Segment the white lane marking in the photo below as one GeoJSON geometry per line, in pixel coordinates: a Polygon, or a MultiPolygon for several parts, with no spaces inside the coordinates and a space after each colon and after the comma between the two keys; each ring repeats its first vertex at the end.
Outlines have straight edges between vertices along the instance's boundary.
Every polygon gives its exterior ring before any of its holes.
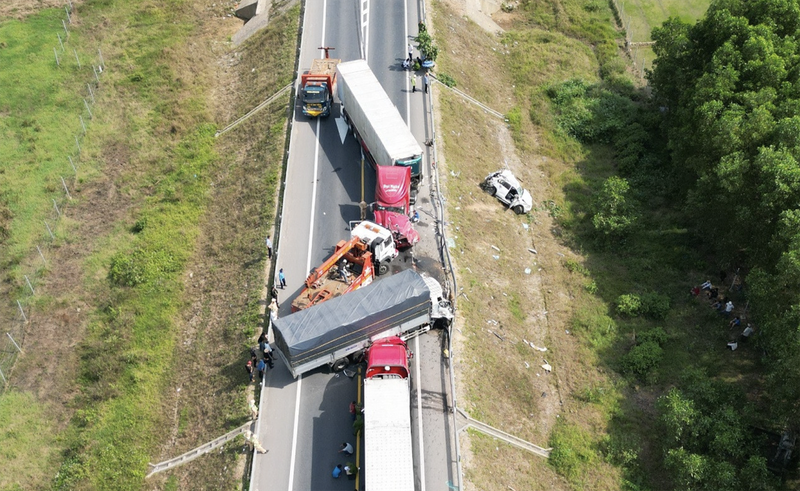
{"type": "Polygon", "coordinates": [[[420,491],[425,491],[425,466],[422,423],[421,383],[420,356],[419,340],[420,336],[415,336],[415,350],[416,354],[415,359],[415,368],[417,375],[417,389],[416,393],[418,413],[417,417],[418,425],[418,447],[419,461],[420,491]]]}
{"type": "MultiPolygon", "coordinates": [[[[320,127],[320,117],[316,120],[314,168],[312,185],[311,216],[309,227],[309,231],[306,272],[310,270],[311,254],[312,247],[316,197],[319,156],[320,144],[319,145],[320,127]]],[[[302,391],[302,375],[300,375],[297,380],[295,408],[293,427],[292,445],[290,461],[288,490],[292,491],[293,486],[297,449],[297,440],[299,416],[301,389],[302,391]]],[[[323,0],[322,21],[321,46],[325,47],[325,36],[327,0],[323,0]]]]}
{"type": "Polygon", "coordinates": [[[336,117],[335,121],[340,138],[342,144],[343,144],[348,134],[349,128],[346,122],[343,117],[336,117]]]}
{"type": "Polygon", "coordinates": [[[361,17],[363,37],[363,59],[368,60],[369,40],[369,0],[363,0],[361,3],[362,10],[361,17]]]}
{"type": "MultiPolygon", "coordinates": [[[[410,131],[411,129],[410,105],[411,100],[410,95],[408,91],[409,77],[405,77],[406,79],[405,85],[406,97],[406,120],[410,131]]],[[[404,10],[404,39],[410,47],[410,42],[408,36],[408,2],[407,0],[403,2],[404,10]]],[[[411,75],[416,76],[413,71],[413,66],[411,69],[411,75]]],[[[413,58],[412,60],[409,62],[413,62],[413,58]]]]}
{"type": "Polygon", "coordinates": [[[288,489],[291,491],[293,489],[294,471],[296,456],[297,441],[299,414],[300,400],[302,381],[302,375],[300,375],[297,380],[296,390],[295,411],[293,425],[292,448],[290,462],[290,477],[288,485],[288,489]]]}

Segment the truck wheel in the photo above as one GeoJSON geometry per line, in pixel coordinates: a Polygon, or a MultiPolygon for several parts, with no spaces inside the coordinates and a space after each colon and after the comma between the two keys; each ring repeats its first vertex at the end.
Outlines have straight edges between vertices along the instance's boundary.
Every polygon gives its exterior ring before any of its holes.
{"type": "Polygon", "coordinates": [[[388,265],[384,263],[380,263],[378,266],[378,276],[383,275],[387,273],[389,268],[388,269],[388,265]]]}
{"type": "Polygon", "coordinates": [[[518,215],[522,215],[524,212],[523,206],[519,205],[517,205],[512,208],[514,212],[518,215]]]}
{"type": "Polygon", "coordinates": [[[492,185],[488,185],[485,189],[487,190],[485,191],[491,195],[489,196],[495,196],[497,192],[497,188],[496,187],[492,185]]]}
{"type": "Polygon", "coordinates": [[[349,365],[349,361],[346,357],[336,360],[331,367],[331,371],[337,372],[341,371],[349,365]]]}

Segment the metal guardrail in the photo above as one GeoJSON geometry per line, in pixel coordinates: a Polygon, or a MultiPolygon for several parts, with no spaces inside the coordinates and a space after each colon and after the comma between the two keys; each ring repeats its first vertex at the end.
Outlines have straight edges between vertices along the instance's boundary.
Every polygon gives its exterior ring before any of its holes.
{"type": "Polygon", "coordinates": [[[475,420],[467,415],[463,410],[457,409],[458,414],[466,421],[462,427],[456,429],[461,430],[470,427],[487,435],[504,441],[514,446],[548,459],[553,448],[545,448],[541,447],[510,434],[504,432],[479,421],[475,420]]]}
{"type": "Polygon", "coordinates": [[[288,90],[292,88],[294,82],[286,85],[267,99],[259,104],[257,106],[241,117],[237,119],[221,130],[216,133],[214,137],[218,137],[234,128],[277,99],[288,90]]]}
{"type": "Polygon", "coordinates": [[[443,87],[448,89],[458,95],[462,98],[475,105],[476,105],[488,113],[505,121],[506,119],[505,115],[487,106],[476,99],[470,96],[464,92],[454,87],[451,87],[438,80],[434,75],[430,74],[435,82],[439,84],[443,87]]]}
{"type": "Polygon", "coordinates": [[[155,474],[181,465],[189,462],[223,445],[251,428],[254,422],[248,422],[240,427],[227,433],[226,434],[172,459],[156,464],[148,464],[150,469],[145,477],[149,477],[155,474]]]}

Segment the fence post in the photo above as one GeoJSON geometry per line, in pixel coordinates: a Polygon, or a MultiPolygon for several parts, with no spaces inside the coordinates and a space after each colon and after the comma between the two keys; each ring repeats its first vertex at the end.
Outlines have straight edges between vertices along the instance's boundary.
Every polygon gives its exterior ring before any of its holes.
{"type": "Polygon", "coordinates": [[[65,8],[65,9],[70,26],[72,24],[71,19],[70,12],[69,14],[69,9],[66,5],[65,8]]]}
{"type": "Polygon", "coordinates": [[[27,323],[27,318],[24,312],[24,310],[19,300],[17,300],[17,303],[20,311],[25,322],[26,321],[27,323]]]}
{"type": "MultiPolygon", "coordinates": [[[[86,128],[84,120],[82,119],[82,115],[79,115],[80,122],[83,130],[84,136],[86,133],[86,128]]],[[[85,98],[84,101],[85,103],[85,98]]]]}
{"type": "Polygon", "coordinates": [[[66,196],[67,194],[68,199],[72,199],[64,179],[63,176],[60,176],[61,181],[63,186],[65,190],[66,196]]]}
{"type": "Polygon", "coordinates": [[[59,41],[62,51],[64,51],[65,50],[62,39],[61,40],[60,33],[57,33],[57,38],[58,36],[59,41]]]}
{"type": "Polygon", "coordinates": [[[57,52],[57,50],[55,47],[53,48],[56,62],[58,67],[60,67],[60,64],[57,52]]]}
{"type": "MultiPolygon", "coordinates": [[[[88,104],[85,98],[83,100],[86,108],[89,114],[91,120],[92,118],[93,120],[93,116],[88,104]]],[[[85,128],[84,129],[85,131],[85,128]]]]}
{"type": "Polygon", "coordinates": [[[12,342],[18,350],[21,354],[22,352],[22,350],[10,334],[10,333],[7,332],[7,335],[12,342]]]}
{"type": "Polygon", "coordinates": [[[51,236],[51,239],[55,239],[54,235],[49,225],[45,220],[44,222],[45,224],[50,236],[51,236]]]}
{"type": "Polygon", "coordinates": [[[45,264],[47,263],[47,262],[38,244],[37,243],[36,247],[39,254],[45,264]]]}
{"type": "Polygon", "coordinates": [[[26,281],[26,282],[32,293],[33,294],[35,294],[35,291],[27,275],[23,275],[26,281]]]}
{"type": "Polygon", "coordinates": [[[78,55],[76,49],[73,49],[75,56],[79,69],[83,67],[82,66],[78,55]]]}
{"type": "Polygon", "coordinates": [[[68,156],[69,161],[71,166],[72,167],[75,174],[77,177],[77,170],[74,164],[71,156],[68,156]]]}
{"type": "Polygon", "coordinates": [[[54,207],[59,217],[61,216],[61,213],[59,209],[55,200],[56,199],[52,199],[54,207]]]}
{"type": "Polygon", "coordinates": [[[90,95],[94,105],[95,101],[95,100],[93,92],[91,88],[90,84],[87,83],[87,87],[90,95]]]}
{"type": "Polygon", "coordinates": [[[77,135],[75,137],[76,146],[77,144],[78,153],[80,156],[81,149],[79,141],[77,135]]]}

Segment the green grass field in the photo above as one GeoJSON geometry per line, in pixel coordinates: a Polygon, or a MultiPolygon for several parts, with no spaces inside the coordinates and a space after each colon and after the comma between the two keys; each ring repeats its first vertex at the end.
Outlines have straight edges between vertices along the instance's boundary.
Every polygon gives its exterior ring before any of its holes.
{"type": "MultiPolygon", "coordinates": [[[[90,99],[86,85],[93,77],[88,59],[80,72],[72,49],[79,41],[77,33],[65,52],[61,50],[57,35],[64,36],[61,20],[66,15],[60,10],[47,10],[23,20],[6,20],[0,24],[0,63],[4,68],[0,72],[0,115],[0,150],[4,163],[0,168],[0,208],[8,211],[0,216],[0,225],[6,232],[0,236],[0,247],[3,251],[3,267],[13,270],[23,258],[35,250],[36,243],[48,236],[42,220],[54,215],[52,199],[61,202],[65,195],[60,178],[73,182],[74,172],[68,160],[70,155],[77,159],[76,136],[83,135],[79,117],[83,117],[89,128],[92,124],[82,98],[90,99]],[[56,64],[53,50],[55,46],[61,59],[61,69],[56,64]]],[[[88,58],[80,48],[78,56],[88,58]]],[[[89,169],[83,168],[81,173],[85,176],[89,169]]]]}
{"type": "MultiPolygon", "coordinates": [[[[627,31],[631,42],[650,42],[652,29],[659,26],[670,17],[676,17],[687,22],[694,22],[704,14],[711,2],[710,0],[614,0],[624,26],[627,31]]],[[[652,50],[647,46],[633,48],[633,57],[637,64],[637,68],[641,68],[643,60],[646,68],[651,68],[654,57],[652,50]]]]}

